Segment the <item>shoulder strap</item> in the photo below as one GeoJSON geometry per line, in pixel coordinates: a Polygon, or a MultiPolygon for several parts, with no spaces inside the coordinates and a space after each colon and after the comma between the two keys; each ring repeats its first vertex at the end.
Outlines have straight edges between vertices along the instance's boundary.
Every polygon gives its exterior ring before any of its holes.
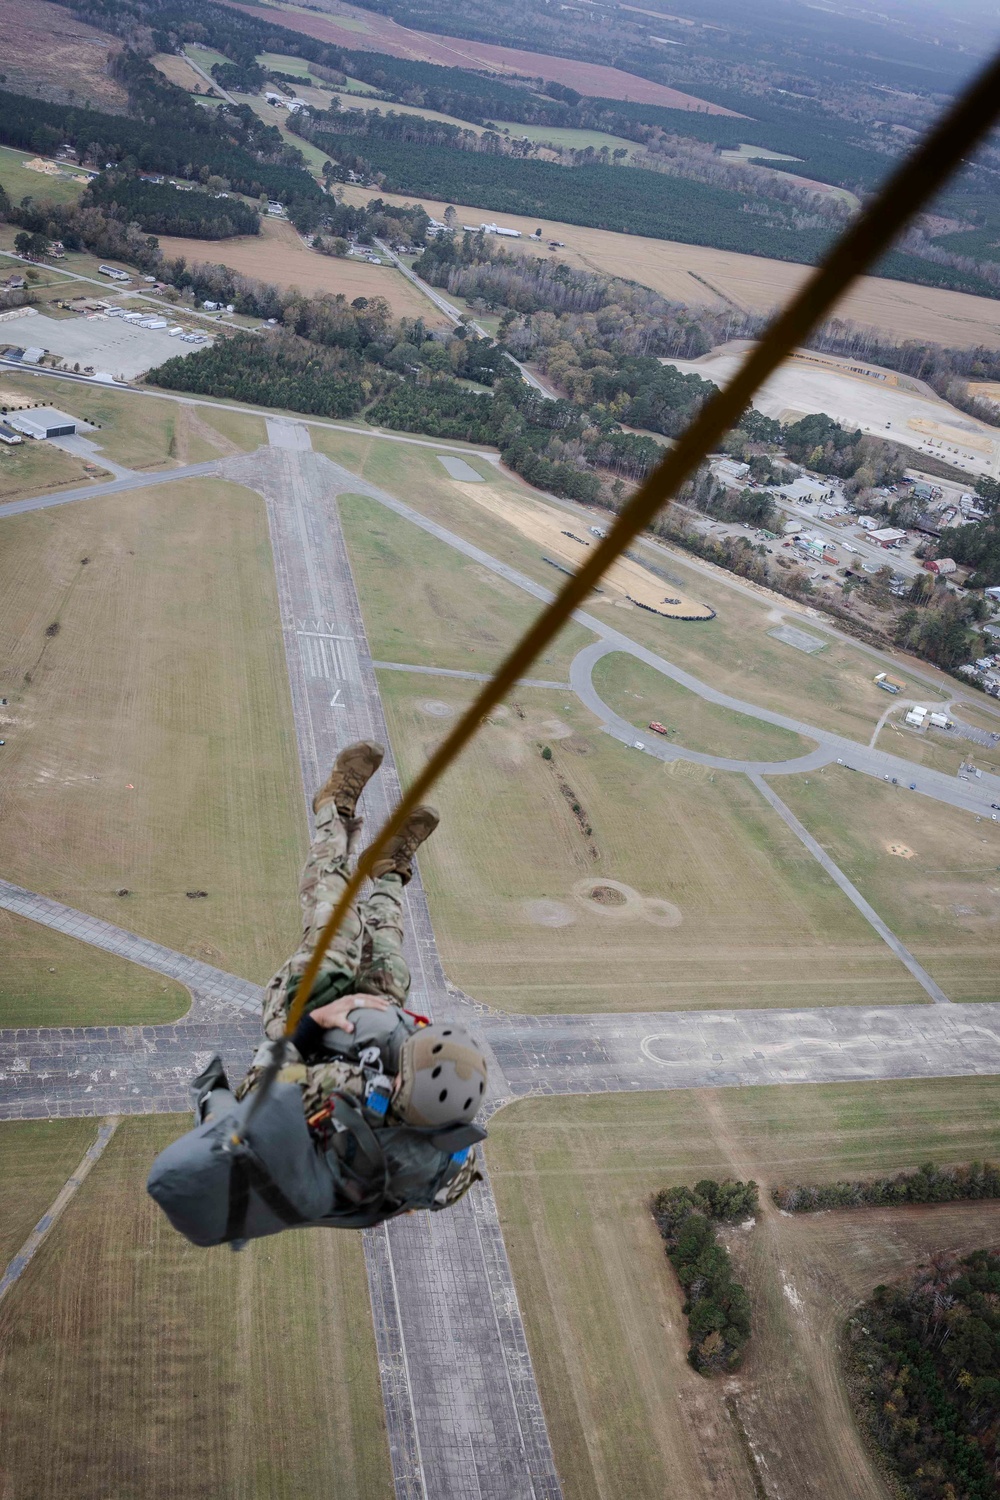
{"type": "Polygon", "coordinates": [[[289,1228],[307,1222],[272,1179],[266,1169],[245,1141],[232,1156],[229,1185],[229,1200],[224,1242],[243,1239],[252,1188],[282,1222],[289,1228]]]}

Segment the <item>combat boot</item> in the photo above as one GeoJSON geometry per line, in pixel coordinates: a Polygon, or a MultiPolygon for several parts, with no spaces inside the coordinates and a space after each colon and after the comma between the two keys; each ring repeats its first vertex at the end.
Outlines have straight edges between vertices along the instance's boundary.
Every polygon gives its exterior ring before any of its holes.
{"type": "Polygon", "coordinates": [[[437,809],[429,805],[420,805],[410,814],[400,831],[390,840],[384,855],[377,860],[370,873],[373,881],[391,873],[399,874],[404,885],[412,878],[412,861],[416,850],[433,832],[439,824],[440,816],[437,809]]]}
{"type": "Polygon", "coordinates": [[[313,798],[313,812],[318,813],[321,806],[332,801],[341,817],[350,819],[355,816],[357,801],[366,784],[379,768],[385,755],[384,747],[373,741],[359,741],[349,745],[339,752],[334,766],[326,782],[313,798]]]}

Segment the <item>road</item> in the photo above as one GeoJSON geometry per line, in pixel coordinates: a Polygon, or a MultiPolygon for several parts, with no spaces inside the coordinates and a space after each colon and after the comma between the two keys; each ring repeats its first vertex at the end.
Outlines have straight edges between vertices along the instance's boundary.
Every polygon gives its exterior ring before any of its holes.
{"type": "Polygon", "coordinates": [[[237,106],[238,101],[228,92],[204,69],[187,54],[186,49],[182,49],[182,55],[188,64],[209,86],[213,90],[231,105],[237,106]]]}
{"type": "MultiPolygon", "coordinates": [[[[457,325],[461,322],[464,316],[460,310],[421,278],[384,242],[376,238],[375,242],[379,249],[396,267],[399,271],[451,321],[457,325]]],[[[505,357],[518,369],[525,382],[545,398],[551,400],[558,399],[556,393],[550,389],[532,372],[508,352],[505,357]]],[[[494,336],[475,320],[469,319],[468,324],[480,337],[493,340],[494,336]]]]}
{"type": "MultiPolygon", "coordinates": [[[[365,1249],[397,1496],[405,1500],[556,1500],[560,1491],[494,1201],[487,1182],[449,1214],[417,1216],[365,1234],[365,1249]]],[[[1000,1005],[955,1005],[562,1017],[506,1016],[469,1001],[448,986],[440,966],[422,887],[417,877],[408,889],[409,957],[414,973],[414,1003],[438,1016],[467,1016],[492,1049],[491,1094],[496,1105],[525,1095],[1000,1073],[1000,1005]]],[[[209,465],[213,473],[262,493],[267,508],[303,782],[303,804],[340,745],[362,735],[388,740],[372,663],[334,499],[344,491],[368,495],[542,601],[550,592],[353,473],[310,451],[308,423],[269,417],[269,448],[209,465]]],[[[111,1115],[183,1109],[190,1079],[215,1049],[237,1074],[259,1036],[254,987],[139,937],[9,885],[0,885],[0,905],[185,982],[196,1000],[189,1015],[171,1026],[17,1030],[0,1033],[1,1116],[111,1115]]],[[[587,613],[576,618],[599,637],[572,664],[574,688],[587,703],[593,662],[608,651],[627,650],[709,700],[811,737],[818,747],[797,761],[828,763],[842,743],[874,775],[878,764],[912,765],[717,692],[587,613]]],[[[373,822],[384,815],[399,786],[391,756],[366,798],[373,822]]],[[[709,761],[755,776],[788,774],[797,764],[709,761]]],[[[665,759],[696,755],[658,741],[647,752],[665,759]]],[[[588,701],[614,734],[613,716],[595,695],[588,701]]],[[[955,803],[949,778],[939,777],[941,799],[955,803]]],[[[180,478],[177,470],[136,480],[180,478]]],[[[966,800],[984,795],[960,783],[966,800]]]]}

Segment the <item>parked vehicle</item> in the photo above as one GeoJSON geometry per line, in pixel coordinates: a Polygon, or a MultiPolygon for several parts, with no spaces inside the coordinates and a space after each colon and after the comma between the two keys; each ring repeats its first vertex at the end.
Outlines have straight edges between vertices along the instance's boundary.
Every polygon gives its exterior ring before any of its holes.
{"type": "Polygon", "coordinates": [[[667,735],[669,732],[667,728],[661,723],[657,721],[650,721],[648,728],[652,731],[662,735],[667,735]]]}

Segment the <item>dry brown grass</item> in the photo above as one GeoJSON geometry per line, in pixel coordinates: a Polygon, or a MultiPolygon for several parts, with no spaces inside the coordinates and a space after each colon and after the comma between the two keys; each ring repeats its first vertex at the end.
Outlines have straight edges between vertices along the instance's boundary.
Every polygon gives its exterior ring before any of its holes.
{"type": "Polygon", "coordinates": [[[0,1124],[0,1269],[4,1268],[19,1249],[36,1223],[53,1201],[96,1137],[97,1124],[92,1118],[60,1121],[10,1121],[0,1124]]]}
{"type": "Polygon", "coordinates": [[[0,505],[30,496],[83,486],[89,483],[103,483],[111,478],[111,474],[90,463],[90,473],[84,466],[84,461],[45,442],[38,443],[26,438],[20,445],[0,447],[0,505]]]}
{"type": "Polygon", "coordinates": [[[652,1500],[668,1494],[691,1500],[754,1500],[755,1494],[825,1500],[885,1500],[885,1492],[854,1426],[839,1366],[836,1337],[844,1316],[879,1282],[899,1275],[938,1249],[971,1249],[1000,1242],[1000,1203],[889,1211],[866,1210],[787,1218],[764,1202],[754,1229],[726,1232],[753,1303],[754,1333],[745,1365],[737,1375],[707,1382],[688,1367],[680,1291],[648,1212],[648,1196],[658,1188],[708,1177],[752,1176],[766,1192],[781,1180],[816,1181],[994,1156],[1000,1146],[993,1081],[967,1080],[643,1094],[522,1102],[494,1117],[486,1153],[564,1491],[580,1500],[652,1500]],[[757,1455],[764,1488],[756,1491],[746,1452],[747,1438],[757,1455]]]}
{"type": "Polygon", "coordinates": [[[0,775],[0,867],[8,878],[254,980],[264,980],[283,958],[296,933],[295,888],[305,838],[300,783],[266,519],[259,496],[219,480],[190,481],[3,519],[0,560],[0,687],[18,724],[7,733],[0,775]],[[186,900],[189,889],[208,890],[208,900],[186,900]]]}
{"type": "Polygon", "coordinates": [[[392,266],[377,266],[353,257],[327,257],[307,248],[289,222],[264,218],[259,236],[246,236],[212,242],[161,235],[160,246],[169,257],[184,256],[189,263],[222,263],[242,274],[284,287],[296,287],[305,294],[341,294],[350,301],[359,296],[386,298],[396,317],[423,318],[428,325],[445,321],[429,301],[392,266]]]}
{"type": "MultiPolygon", "coordinates": [[[[222,1497],[265,1497],[281,1500],[335,1493],[338,1500],[390,1500],[393,1490],[360,1234],[309,1230],[255,1242],[241,1254],[192,1248],[171,1227],[143,1189],[152,1156],[190,1124],[184,1117],[127,1119],[16,1287],[0,1307],[0,1390],[5,1430],[0,1489],[3,1500],[45,1500],[59,1494],[78,1500],[218,1500],[222,1497]]],[[[81,1155],[76,1138],[61,1154],[72,1170],[81,1155]]],[[[63,1123],[40,1130],[65,1131],[63,1123]]]]}
{"type": "Polygon", "coordinates": [[[175,54],[156,54],[149,61],[170,81],[186,91],[202,93],[206,91],[208,86],[186,59],[175,54]]]}
{"type": "MultiPolygon", "coordinates": [[[[694,306],[731,303],[741,308],[767,311],[788,301],[811,272],[806,266],[727,251],[571,225],[557,221],[504,214],[498,218],[505,225],[522,230],[526,240],[504,242],[505,249],[534,254],[581,268],[632,279],[657,291],[668,298],[694,306]],[[562,241],[564,247],[553,253],[526,241],[539,225],[543,230],[543,243],[551,239],[562,241]]],[[[864,276],[837,306],[836,315],[900,338],[912,338],[961,347],[982,343],[1000,348],[1000,301],[949,291],[864,276]]],[[[378,195],[391,202],[420,202],[437,218],[443,217],[445,202],[414,195],[407,197],[382,192],[378,195]]],[[[492,211],[456,203],[460,221],[474,225],[499,217],[492,211]]],[[[344,201],[363,204],[376,195],[369,189],[347,186],[344,201]]]]}
{"type": "Polygon", "coordinates": [[[96,109],[123,113],[127,104],[126,91],[106,74],[107,60],[121,49],[121,42],[81,22],[64,7],[44,0],[0,0],[0,33],[3,37],[3,68],[7,89],[29,93],[53,100],[89,104],[96,109]]]}
{"type": "MultiPolygon", "coordinates": [[[[271,7],[282,26],[345,48],[367,50],[441,65],[502,74],[508,73],[557,81],[590,96],[616,98],[682,109],[697,106],[704,112],[726,115],[733,112],[664,86],[610,67],[405,28],[387,17],[337,1],[326,15],[277,5],[271,7]]],[[[255,15],[255,10],[228,0],[236,8],[255,15]]]]}

